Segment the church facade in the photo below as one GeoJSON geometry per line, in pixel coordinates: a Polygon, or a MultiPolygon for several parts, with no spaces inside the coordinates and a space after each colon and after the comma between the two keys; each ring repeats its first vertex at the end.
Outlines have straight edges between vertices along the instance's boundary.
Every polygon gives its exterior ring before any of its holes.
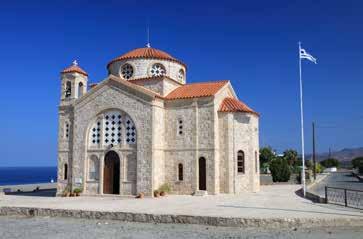
{"type": "Polygon", "coordinates": [[[107,64],[108,76],[97,84],[88,85],[88,74],[76,62],[61,72],[61,99],[59,108],[58,165],[57,195],[68,189],[81,188],[86,195],[105,194],[134,195],[141,193],[151,196],[155,190],[166,184],[170,186],[173,194],[190,194],[201,192],[210,194],[227,193],[236,194],[259,191],[259,115],[238,99],[230,81],[213,81],[188,84],[186,79],[187,67],[183,62],[160,50],[148,46],[132,50],[107,64]]]}

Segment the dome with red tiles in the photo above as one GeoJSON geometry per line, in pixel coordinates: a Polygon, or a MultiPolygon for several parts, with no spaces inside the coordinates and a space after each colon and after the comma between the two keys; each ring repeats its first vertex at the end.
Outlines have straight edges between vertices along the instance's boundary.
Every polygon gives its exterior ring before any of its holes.
{"type": "Polygon", "coordinates": [[[148,47],[134,49],[114,59],[110,62],[108,63],[107,67],[108,67],[113,63],[119,61],[121,61],[131,59],[155,59],[166,60],[176,62],[183,65],[183,66],[187,66],[184,63],[179,60],[178,60],[169,54],[161,50],[146,46],[148,47]]]}

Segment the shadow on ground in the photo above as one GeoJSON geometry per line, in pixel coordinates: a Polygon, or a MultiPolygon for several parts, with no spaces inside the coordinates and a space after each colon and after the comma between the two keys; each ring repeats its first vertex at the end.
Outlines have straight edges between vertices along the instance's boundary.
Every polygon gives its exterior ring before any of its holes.
{"type": "Polygon", "coordinates": [[[56,189],[45,189],[43,190],[39,190],[28,192],[24,192],[20,191],[16,192],[8,192],[4,194],[6,195],[25,196],[30,196],[47,197],[55,197],[56,195],[56,189]]]}

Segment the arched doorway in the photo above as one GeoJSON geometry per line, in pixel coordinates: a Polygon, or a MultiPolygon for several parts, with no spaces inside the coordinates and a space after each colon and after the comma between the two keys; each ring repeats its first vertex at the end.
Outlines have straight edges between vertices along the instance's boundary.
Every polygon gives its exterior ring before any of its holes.
{"type": "Polygon", "coordinates": [[[103,193],[106,194],[120,194],[120,161],[119,157],[117,153],[113,151],[111,151],[107,153],[105,157],[104,168],[103,189],[103,193]]]}
{"type": "Polygon", "coordinates": [[[199,190],[206,190],[206,159],[204,157],[200,157],[199,160],[198,165],[199,163],[199,190]]]}

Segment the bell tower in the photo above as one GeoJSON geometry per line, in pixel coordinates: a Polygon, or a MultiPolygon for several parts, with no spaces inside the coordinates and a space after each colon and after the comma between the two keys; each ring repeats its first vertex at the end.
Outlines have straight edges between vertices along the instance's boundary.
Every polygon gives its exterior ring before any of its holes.
{"type": "Polygon", "coordinates": [[[65,103],[66,104],[70,102],[73,102],[74,99],[77,99],[84,95],[87,91],[88,74],[81,68],[78,65],[77,60],[73,61],[72,65],[68,67],[61,72],[61,104],[65,103]]]}

